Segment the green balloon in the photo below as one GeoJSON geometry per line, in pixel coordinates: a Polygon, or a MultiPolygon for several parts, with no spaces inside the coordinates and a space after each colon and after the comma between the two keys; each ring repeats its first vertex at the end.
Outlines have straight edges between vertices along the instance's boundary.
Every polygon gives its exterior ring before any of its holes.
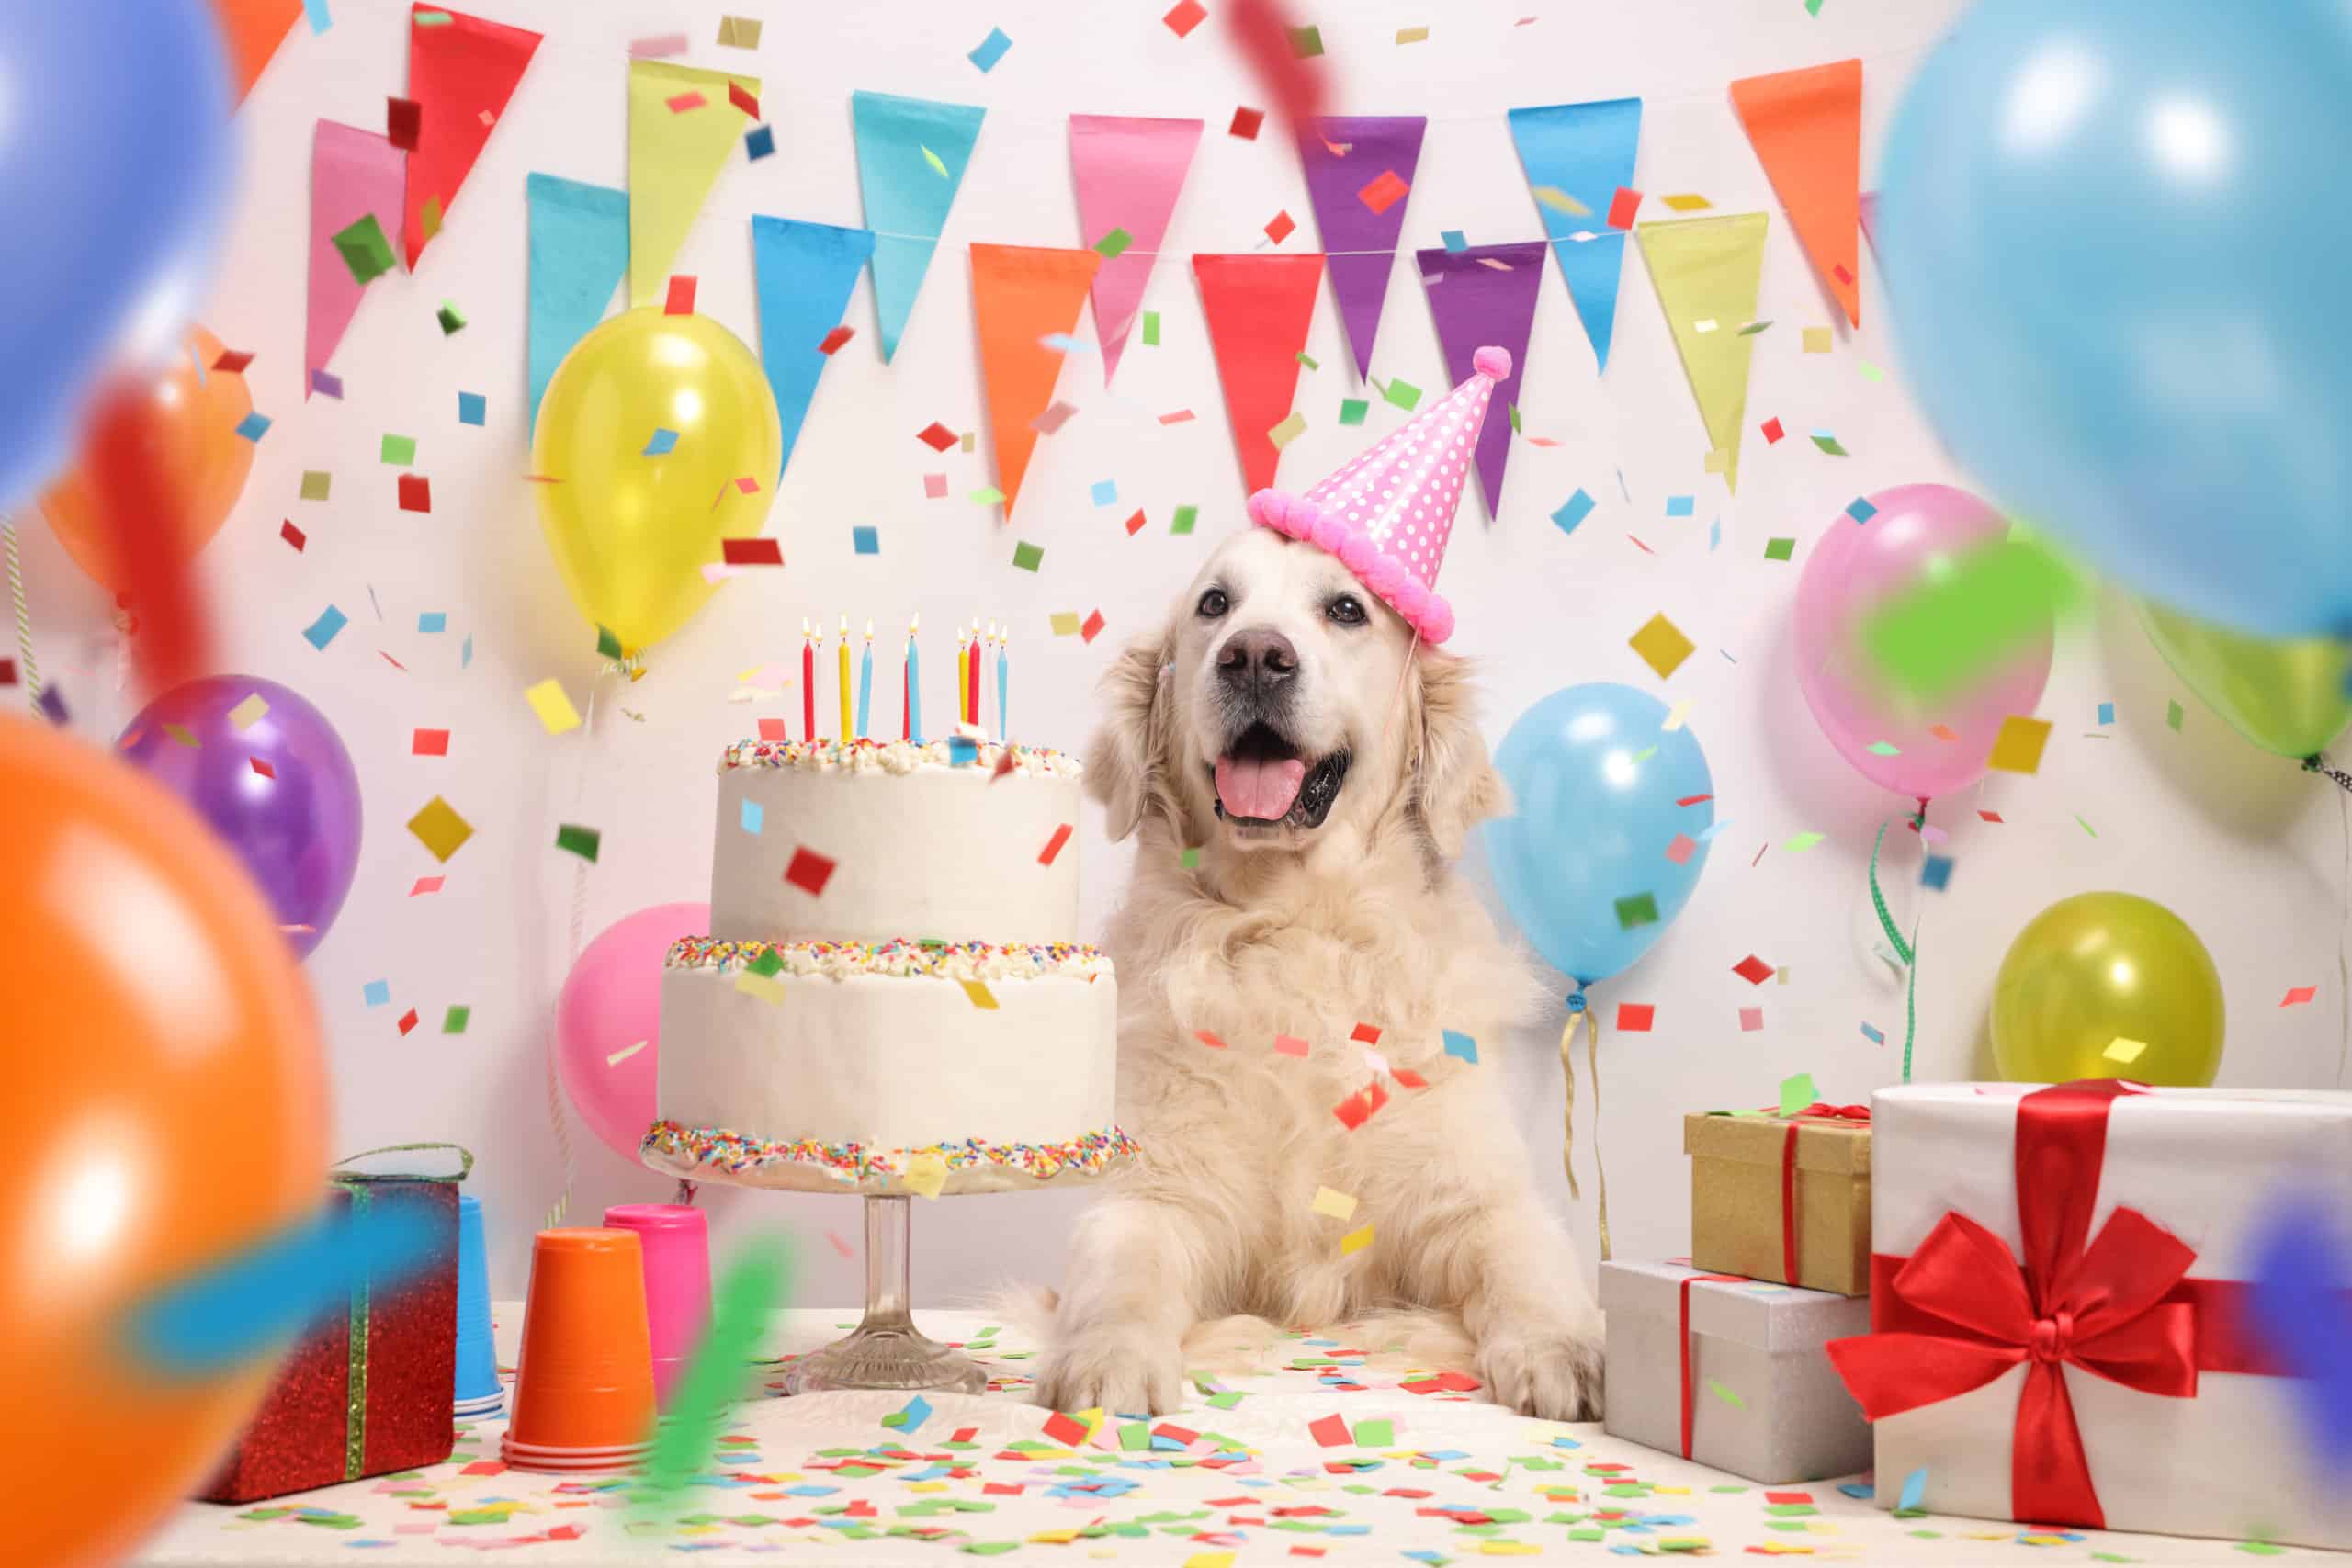
{"type": "Polygon", "coordinates": [[[2141,600],[2141,617],[2152,642],[2176,673],[2207,705],[2254,744],[2278,755],[2299,759],[2313,756],[2335,740],[2352,719],[2352,700],[2346,700],[2346,681],[2352,669],[2352,646],[2324,638],[2273,641],[2251,637],[2141,600]]]}

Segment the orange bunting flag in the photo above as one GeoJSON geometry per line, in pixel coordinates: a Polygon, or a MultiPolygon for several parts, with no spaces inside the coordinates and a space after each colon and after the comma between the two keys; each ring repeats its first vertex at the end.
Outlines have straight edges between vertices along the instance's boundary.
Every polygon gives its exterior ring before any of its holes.
{"type": "Polygon", "coordinates": [[[1248,494],[1273,485],[1281,451],[1272,432],[1291,418],[1300,364],[1326,261],[1322,254],[1194,254],[1193,265],[1248,494]]]}
{"type": "Polygon", "coordinates": [[[445,6],[417,3],[411,12],[408,97],[421,106],[417,142],[408,155],[404,230],[405,255],[413,272],[426,243],[439,228],[535,53],[542,35],[448,10],[445,6]]]}
{"type": "Polygon", "coordinates": [[[241,104],[288,34],[295,19],[304,12],[303,0],[214,0],[213,10],[226,43],[237,100],[241,104]]]}
{"type": "Polygon", "coordinates": [[[1862,64],[1859,58],[1732,82],[1732,101],[1797,236],[1823,280],[1853,325],[1859,326],[1860,136],[1862,64]]]}
{"type": "Polygon", "coordinates": [[[1043,340],[1069,334],[1077,323],[1102,256],[1093,249],[1070,250],[973,243],[970,248],[976,327],[1001,492],[1009,520],[1039,433],[1033,423],[1050,405],[1066,355],[1043,340]]]}

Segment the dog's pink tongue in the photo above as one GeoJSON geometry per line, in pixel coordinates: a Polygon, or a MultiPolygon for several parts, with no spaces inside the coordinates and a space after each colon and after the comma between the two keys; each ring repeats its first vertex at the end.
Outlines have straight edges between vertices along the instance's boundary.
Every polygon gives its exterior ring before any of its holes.
{"type": "Polygon", "coordinates": [[[1220,758],[1216,764],[1215,778],[1217,794],[1228,815],[1271,820],[1281,818],[1289,811],[1302,786],[1305,771],[1304,762],[1295,758],[1277,761],[1236,760],[1228,756],[1220,758]]]}

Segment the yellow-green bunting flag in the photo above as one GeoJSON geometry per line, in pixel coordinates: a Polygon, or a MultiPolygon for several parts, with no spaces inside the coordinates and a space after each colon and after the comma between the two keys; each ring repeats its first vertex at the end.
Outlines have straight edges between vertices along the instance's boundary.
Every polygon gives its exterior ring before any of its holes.
{"type": "Polygon", "coordinates": [[[629,228],[629,298],[632,308],[662,301],[673,260],[720,171],[759,111],[760,78],[639,59],[631,63],[629,87],[628,206],[629,228]]]}
{"type": "Polygon", "coordinates": [[[1640,223],[1634,231],[1702,414],[1712,448],[1729,489],[1735,491],[1753,339],[1740,331],[1755,319],[1768,215],[1759,213],[1640,223]]]}

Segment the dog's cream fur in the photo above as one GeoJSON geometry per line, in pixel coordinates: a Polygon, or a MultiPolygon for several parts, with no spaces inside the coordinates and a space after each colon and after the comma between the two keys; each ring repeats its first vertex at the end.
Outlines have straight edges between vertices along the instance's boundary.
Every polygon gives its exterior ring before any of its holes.
{"type": "Polygon", "coordinates": [[[1543,1417],[1586,1419],[1600,1410],[1601,1324],[1564,1231],[1541,1201],[1493,1060],[1542,993],[1451,869],[1473,825],[1509,807],[1475,722],[1464,664],[1425,647],[1332,556],[1252,527],[1220,547],[1159,631],[1129,647],[1106,678],[1108,718],[1088,754],[1090,791],[1107,805],[1113,836],[1140,835],[1133,883],[1108,937],[1120,981],[1120,1118],[1146,1147],[1141,1171],[1086,1214],[1037,1383],[1044,1404],[1161,1414],[1178,1404],[1187,1331],[1232,1313],[1319,1327],[1384,1310],[1416,1309],[1458,1322],[1493,1399],[1543,1417]],[[1220,820],[1209,771],[1235,721],[1218,699],[1216,657],[1233,635],[1279,630],[1298,654],[1287,735],[1310,760],[1346,749],[1353,761],[1330,816],[1317,829],[1243,827],[1220,820]],[[1376,1079],[1351,1032],[1360,1021],[1380,1027],[1379,1055],[1430,1081],[1417,1090],[1377,1077],[1387,1101],[1353,1132],[1332,1111],[1376,1079]],[[1319,1186],[1360,1200],[1345,1224],[1309,1207],[1319,1186]],[[1442,1028],[1476,1038],[1480,1066],[1444,1055],[1442,1028]],[[1329,607],[1343,593],[1360,602],[1365,624],[1336,624],[1329,607]],[[1225,591],[1232,609],[1205,619],[1195,609],[1208,586],[1225,591]],[[1370,1247],[1343,1255],[1340,1235],[1367,1222],[1376,1230],[1370,1247]],[[1310,1043],[1304,1060],[1274,1051],[1278,1033],[1310,1043]],[[1186,846],[1202,848],[1197,870],[1180,863],[1186,846]]]}

